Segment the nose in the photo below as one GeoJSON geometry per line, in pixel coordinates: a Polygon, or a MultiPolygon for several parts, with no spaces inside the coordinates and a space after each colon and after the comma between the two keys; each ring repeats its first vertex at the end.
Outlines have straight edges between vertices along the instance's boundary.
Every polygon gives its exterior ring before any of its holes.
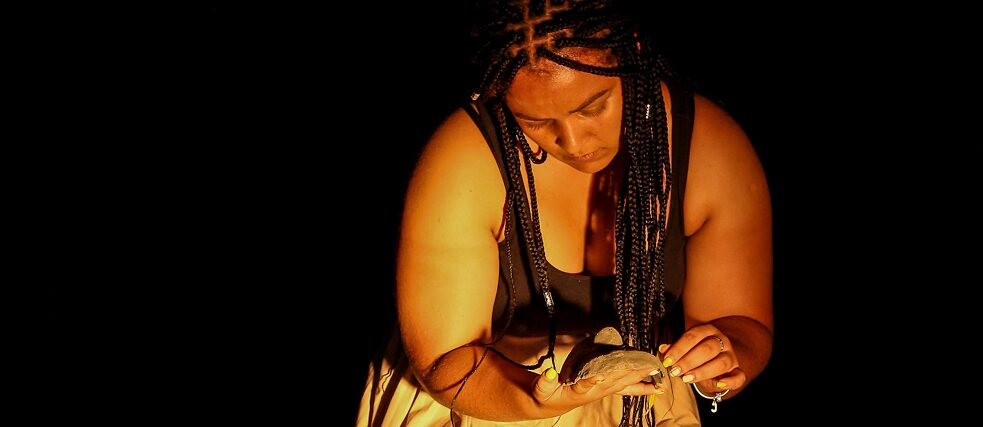
{"type": "Polygon", "coordinates": [[[584,130],[571,120],[557,121],[557,133],[556,144],[562,148],[568,153],[573,156],[578,157],[588,153],[583,152],[585,148],[582,143],[584,142],[584,130]]]}

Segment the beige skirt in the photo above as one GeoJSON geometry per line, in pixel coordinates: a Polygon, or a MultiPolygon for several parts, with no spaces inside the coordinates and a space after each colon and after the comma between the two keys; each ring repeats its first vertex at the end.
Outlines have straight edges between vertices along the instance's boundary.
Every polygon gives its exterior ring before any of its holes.
{"type": "MultiPolygon", "coordinates": [[[[430,397],[421,387],[410,369],[397,336],[390,343],[384,355],[371,363],[368,377],[361,402],[356,427],[424,427],[451,426],[450,410],[430,397]]],[[[482,420],[457,413],[454,414],[456,426],[618,426],[622,416],[622,396],[612,395],[605,398],[574,409],[561,416],[547,419],[516,422],[499,422],[482,420]]],[[[689,426],[700,426],[700,421],[695,397],[690,387],[677,377],[672,377],[670,390],[655,400],[654,406],[658,427],[689,426]]],[[[558,365],[563,366],[559,356],[557,356],[558,365]]],[[[558,345],[556,354],[562,353],[558,345]]]]}

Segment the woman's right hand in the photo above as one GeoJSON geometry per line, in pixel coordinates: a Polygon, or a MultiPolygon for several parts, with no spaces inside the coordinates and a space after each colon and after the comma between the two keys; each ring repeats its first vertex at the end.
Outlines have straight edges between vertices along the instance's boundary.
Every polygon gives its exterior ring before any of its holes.
{"type": "Polygon", "coordinates": [[[550,412],[557,411],[564,413],[572,409],[600,399],[612,394],[627,396],[639,396],[648,395],[656,397],[664,393],[667,385],[657,386],[653,383],[642,382],[642,380],[658,372],[658,368],[653,366],[641,369],[612,371],[605,374],[596,376],[581,380],[573,384],[565,385],[559,382],[557,373],[553,368],[549,368],[540,375],[533,386],[533,396],[539,405],[550,412]]]}

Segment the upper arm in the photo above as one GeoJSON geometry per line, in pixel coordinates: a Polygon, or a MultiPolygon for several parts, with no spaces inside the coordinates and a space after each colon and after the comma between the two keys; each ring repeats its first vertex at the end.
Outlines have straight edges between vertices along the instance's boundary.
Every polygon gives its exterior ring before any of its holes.
{"type": "Polygon", "coordinates": [[[421,375],[442,355],[458,347],[490,336],[492,312],[498,280],[498,258],[496,233],[504,197],[504,189],[496,163],[480,132],[463,110],[458,110],[441,125],[431,138],[420,157],[407,191],[402,222],[397,262],[397,306],[402,337],[412,366],[421,375]]]}
{"type": "Polygon", "coordinates": [[[684,213],[687,232],[690,237],[687,244],[687,276],[683,297],[687,327],[727,316],[742,316],[752,318],[772,331],[772,235],[770,198],[765,177],[757,156],[742,129],[724,110],[702,97],[697,97],[684,213]]]}

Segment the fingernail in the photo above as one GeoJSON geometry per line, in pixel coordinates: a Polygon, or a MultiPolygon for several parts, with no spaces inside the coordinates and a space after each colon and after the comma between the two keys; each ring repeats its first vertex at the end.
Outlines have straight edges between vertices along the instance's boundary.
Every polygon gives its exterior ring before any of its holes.
{"type": "Polygon", "coordinates": [[[656,395],[662,395],[666,393],[666,390],[661,388],[657,388],[655,392],[656,395]]]}
{"type": "Polygon", "coordinates": [[[676,377],[680,375],[681,373],[681,368],[677,366],[671,369],[670,372],[669,372],[672,377],[676,377]]]}
{"type": "Polygon", "coordinates": [[[716,384],[716,387],[722,389],[726,388],[728,384],[722,381],[718,381],[716,384]]]}
{"type": "Polygon", "coordinates": [[[658,347],[659,354],[660,353],[665,353],[669,347],[669,345],[667,344],[663,344],[658,347]]]}
{"type": "Polygon", "coordinates": [[[667,368],[672,365],[673,361],[674,360],[670,357],[668,357],[663,360],[663,367],[665,367],[667,368]]]}
{"type": "Polygon", "coordinates": [[[648,373],[649,376],[656,376],[660,374],[660,370],[659,369],[655,369],[648,373]]]}
{"type": "Polygon", "coordinates": [[[552,368],[548,368],[545,373],[546,376],[548,380],[552,381],[556,379],[557,377],[557,372],[552,368]]]}
{"type": "Polygon", "coordinates": [[[684,376],[683,375],[682,379],[684,382],[689,383],[693,381],[695,377],[694,376],[693,374],[688,374],[684,376]]]}

